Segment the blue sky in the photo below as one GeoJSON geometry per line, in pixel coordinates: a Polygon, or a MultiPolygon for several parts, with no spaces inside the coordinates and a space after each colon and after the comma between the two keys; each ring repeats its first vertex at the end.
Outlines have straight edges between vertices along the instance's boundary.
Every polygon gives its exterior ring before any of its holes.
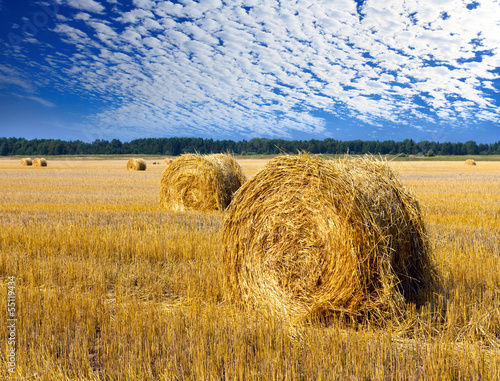
{"type": "Polygon", "coordinates": [[[0,0],[0,136],[8,137],[78,139],[86,141],[117,138],[124,141],[145,137],[193,136],[206,138],[239,140],[259,137],[292,139],[387,140],[475,141],[489,144],[500,139],[500,0],[289,0],[202,0],[166,1],[68,0],[46,1],[0,0]]]}

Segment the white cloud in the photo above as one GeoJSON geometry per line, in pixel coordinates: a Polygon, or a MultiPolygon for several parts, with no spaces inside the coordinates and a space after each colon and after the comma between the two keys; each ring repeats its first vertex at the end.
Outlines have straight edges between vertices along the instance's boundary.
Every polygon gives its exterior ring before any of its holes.
{"type": "Polygon", "coordinates": [[[82,12],[80,12],[74,16],[74,19],[77,20],[82,20],[86,21],[90,19],[91,18],[90,14],[82,12]]]}
{"type": "Polygon", "coordinates": [[[24,78],[23,74],[17,70],[11,67],[3,65],[0,65],[0,89],[5,89],[9,87],[14,86],[14,88],[19,88],[26,92],[31,93],[35,90],[33,85],[28,79],[24,78]]]}
{"type": "Polygon", "coordinates": [[[81,10],[96,13],[102,13],[105,9],[99,2],[92,0],[67,0],[67,4],[72,7],[81,10]]]}
{"type": "Polygon", "coordinates": [[[27,78],[25,74],[20,72],[15,68],[3,65],[0,65],[0,89],[5,95],[12,96],[37,102],[47,107],[55,107],[53,103],[35,95],[36,90],[36,86],[27,78]],[[24,94],[19,94],[20,91],[24,94]]]}
{"type": "Polygon", "coordinates": [[[154,6],[155,5],[155,1],[149,0],[133,0],[133,3],[136,7],[144,9],[152,9],[154,6]]]}
{"type": "Polygon", "coordinates": [[[25,90],[32,90],[32,86],[30,86],[30,84],[24,80],[18,77],[7,76],[0,73],[0,89],[8,86],[13,85],[23,88],[25,90]]]}
{"type": "Polygon", "coordinates": [[[135,23],[140,20],[142,20],[148,18],[154,18],[154,16],[152,12],[148,10],[140,9],[135,9],[128,12],[122,14],[122,16],[118,19],[128,23],[135,23]]]}
{"type": "Polygon", "coordinates": [[[66,24],[58,24],[54,30],[57,33],[61,34],[65,38],[69,39],[68,43],[75,43],[81,41],[90,41],[87,36],[86,33],[82,32],[80,29],[74,28],[66,24]]]}
{"type": "MultiPolygon", "coordinates": [[[[500,66],[498,27],[500,23],[500,5],[492,0],[483,0],[477,8],[471,10],[460,0],[433,2],[421,0],[396,1],[366,0],[359,16],[354,0],[302,0],[298,3],[241,0],[223,4],[218,0],[170,2],[164,1],[134,0],[135,9],[122,13],[114,20],[105,22],[81,11],[74,19],[85,21],[91,30],[77,27],[77,22],[60,24],[54,29],[67,42],[79,46],[79,56],[72,59],[73,67],[62,70],[69,76],[79,75],[80,86],[93,91],[108,100],[120,99],[119,104],[94,116],[101,121],[116,126],[135,126],[175,132],[183,126],[193,133],[214,128],[246,134],[286,135],[294,130],[315,133],[325,132],[324,120],[314,116],[317,110],[340,116],[336,110],[341,107],[364,122],[380,125],[385,121],[404,124],[417,119],[433,122],[459,119],[474,123],[476,113],[484,120],[496,121],[500,118],[498,108],[483,89],[496,90],[494,69],[500,66]],[[413,100],[422,94],[431,114],[413,100]],[[482,51],[490,51],[489,55],[476,60],[482,51]]],[[[104,11],[104,7],[96,2],[68,0],[68,4],[81,10],[95,13],[104,11]]]]}
{"type": "Polygon", "coordinates": [[[11,95],[13,95],[19,98],[31,100],[41,104],[42,105],[46,107],[55,107],[55,104],[51,102],[36,96],[30,95],[22,95],[14,93],[11,95]]]}

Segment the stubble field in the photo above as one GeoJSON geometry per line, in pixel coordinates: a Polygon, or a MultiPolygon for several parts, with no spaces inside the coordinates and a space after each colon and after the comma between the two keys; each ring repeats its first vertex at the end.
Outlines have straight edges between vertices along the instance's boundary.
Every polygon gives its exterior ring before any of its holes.
{"type": "MultiPolygon", "coordinates": [[[[466,166],[463,161],[390,162],[406,186],[412,189],[421,203],[443,289],[437,292],[433,300],[419,310],[408,305],[407,320],[387,323],[387,327],[354,326],[339,322],[328,327],[317,324],[290,328],[277,317],[237,310],[226,302],[222,285],[223,274],[220,231],[224,213],[170,213],[159,208],[159,184],[164,165],[162,160],[147,159],[148,168],[145,172],[125,171],[126,160],[84,160],[55,158],[44,168],[22,167],[17,160],[0,159],[0,314],[8,319],[9,303],[15,303],[15,329],[8,330],[8,320],[3,318],[0,339],[0,378],[22,380],[399,380],[500,380],[500,162],[479,161],[477,166],[466,166]],[[11,373],[10,348],[15,345],[15,376],[11,373]],[[8,299],[9,282],[13,278],[15,299],[8,299]]],[[[238,158],[246,175],[251,176],[266,163],[267,159],[238,158]]]]}

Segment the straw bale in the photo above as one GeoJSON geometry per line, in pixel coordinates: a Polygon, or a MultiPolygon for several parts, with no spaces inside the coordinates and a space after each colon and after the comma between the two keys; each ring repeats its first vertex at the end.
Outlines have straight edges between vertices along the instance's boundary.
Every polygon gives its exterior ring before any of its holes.
{"type": "Polygon", "coordinates": [[[190,154],[185,154],[176,159],[165,168],[161,180],[160,203],[165,209],[180,211],[188,210],[209,211],[216,210],[220,211],[225,210],[230,203],[233,195],[245,181],[245,177],[241,168],[232,156],[223,154],[208,155],[190,154]]]}
{"type": "Polygon", "coordinates": [[[127,162],[127,170],[146,170],[147,166],[145,161],[141,158],[138,159],[132,158],[127,162]]]}
{"type": "Polygon", "coordinates": [[[476,162],[475,161],[471,159],[467,159],[465,162],[466,165],[476,165],[476,162]]]}
{"type": "Polygon", "coordinates": [[[33,163],[31,158],[24,158],[20,160],[21,165],[26,166],[31,166],[33,163]]]}
{"type": "Polygon", "coordinates": [[[225,267],[225,288],[231,301],[249,308],[264,308],[296,322],[312,319],[327,319],[340,316],[355,321],[382,321],[401,312],[405,303],[423,301],[436,284],[434,268],[430,260],[429,245],[418,202],[404,187],[386,163],[369,158],[329,160],[305,154],[294,156],[285,155],[273,159],[236,193],[223,224],[223,263],[225,267]]]}
{"type": "Polygon", "coordinates": [[[47,161],[43,158],[35,158],[33,161],[33,165],[35,166],[39,166],[43,167],[47,166],[47,161]]]}

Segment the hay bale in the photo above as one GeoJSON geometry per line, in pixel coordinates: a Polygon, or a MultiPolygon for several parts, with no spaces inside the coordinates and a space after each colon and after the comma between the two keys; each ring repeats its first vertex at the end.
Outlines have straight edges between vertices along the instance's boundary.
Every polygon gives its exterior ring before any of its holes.
{"type": "Polygon", "coordinates": [[[33,163],[31,158],[24,158],[20,160],[21,165],[26,166],[31,166],[33,163]]]}
{"type": "Polygon", "coordinates": [[[476,163],[475,161],[471,159],[467,159],[465,162],[466,165],[474,165],[475,167],[476,163]]]}
{"type": "Polygon", "coordinates": [[[435,274],[429,255],[429,245],[418,202],[403,186],[386,163],[375,161],[370,158],[327,160],[304,154],[297,156],[281,156],[273,159],[236,193],[223,225],[223,263],[225,267],[225,286],[230,300],[248,307],[269,309],[294,322],[315,318],[326,319],[339,315],[354,320],[382,321],[402,310],[404,303],[421,301],[435,285],[435,274]]]}
{"type": "Polygon", "coordinates": [[[146,170],[147,166],[145,161],[141,158],[138,159],[132,158],[127,162],[127,170],[146,170]]]}
{"type": "Polygon", "coordinates": [[[43,158],[35,158],[33,161],[33,165],[35,166],[39,166],[43,167],[47,166],[47,161],[43,158]]]}
{"type": "Polygon", "coordinates": [[[169,158],[165,158],[164,160],[164,164],[166,165],[170,165],[168,164],[172,163],[173,160],[169,158]]]}
{"type": "Polygon", "coordinates": [[[209,211],[216,210],[220,211],[225,210],[230,203],[233,195],[245,181],[245,177],[241,168],[232,156],[220,154],[203,156],[198,154],[185,154],[176,159],[165,168],[161,180],[160,203],[166,209],[179,211],[188,210],[209,211]]]}

